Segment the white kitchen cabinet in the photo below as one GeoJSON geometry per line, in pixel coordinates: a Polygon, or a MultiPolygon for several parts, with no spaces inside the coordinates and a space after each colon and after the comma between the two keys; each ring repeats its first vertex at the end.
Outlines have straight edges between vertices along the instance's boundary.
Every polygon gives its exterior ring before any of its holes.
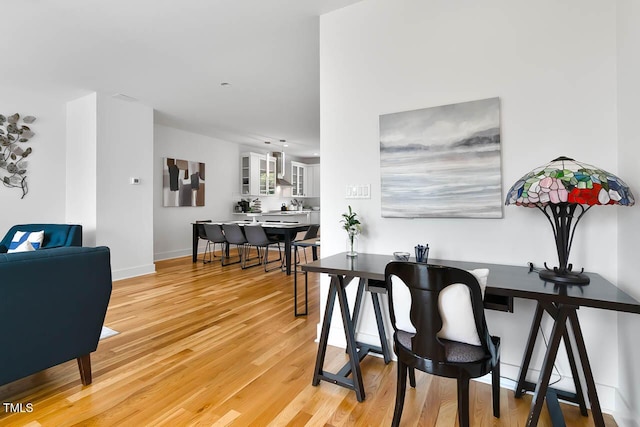
{"type": "Polygon", "coordinates": [[[240,179],[240,191],[242,196],[263,196],[275,194],[276,180],[276,159],[266,154],[262,154],[250,152],[241,154],[240,179]]]}
{"type": "Polygon", "coordinates": [[[298,197],[306,196],[305,192],[306,188],[305,187],[306,179],[305,172],[307,165],[299,162],[291,161],[291,182],[292,186],[291,191],[291,195],[298,197]]]}
{"type": "Polygon", "coordinates": [[[320,164],[306,164],[305,175],[306,180],[305,197],[320,197],[320,164]]]}

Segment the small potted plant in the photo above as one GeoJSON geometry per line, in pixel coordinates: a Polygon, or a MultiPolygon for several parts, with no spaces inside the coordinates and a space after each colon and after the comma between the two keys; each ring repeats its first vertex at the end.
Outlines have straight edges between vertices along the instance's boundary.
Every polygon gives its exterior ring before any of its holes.
{"type": "Polygon", "coordinates": [[[348,213],[342,213],[343,220],[339,221],[343,224],[343,228],[347,231],[348,236],[347,241],[347,256],[352,257],[357,256],[357,237],[360,233],[362,229],[361,227],[361,223],[359,220],[356,212],[352,210],[351,206],[349,204],[348,209],[348,213]]]}

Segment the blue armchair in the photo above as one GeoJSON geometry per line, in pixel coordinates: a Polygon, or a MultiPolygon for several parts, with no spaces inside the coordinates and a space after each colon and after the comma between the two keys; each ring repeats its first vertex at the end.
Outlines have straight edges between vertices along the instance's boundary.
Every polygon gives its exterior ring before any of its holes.
{"type": "Polygon", "coordinates": [[[0,386],[70,360],[77,359],[82,385],[89,385],[92,381],[90,354],[96,350],[111,294],[112,284],[109,247],[61,247],[50,249],[16,253],[0,254],[0,322],[7,334],[0,352],[0,386]]]}
{"type": "Polygon", "coordinates": [[[5,236],[0,242],[0,253],[6,253],[16,231],[20,231],[31,232],[44,230],[44,240],[40,249],[45,249],[68,246],[82,246],[82,225],[58,224],[24,224],[11,227],[5,236]]]}

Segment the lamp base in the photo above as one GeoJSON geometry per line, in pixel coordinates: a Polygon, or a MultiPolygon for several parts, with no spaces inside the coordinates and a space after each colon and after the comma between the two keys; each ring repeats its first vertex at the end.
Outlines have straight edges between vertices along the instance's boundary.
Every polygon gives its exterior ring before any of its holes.
{"type": "Polygon", "coordinates": [[[590,283],[590,278],[586,275],[582,273],[569,271],[561,272],[555,269],[551,270],[546,269],[539,272],[539,277],[544,281],[556,283],[560,284],[579,285],[586,285],[590,283]]]}

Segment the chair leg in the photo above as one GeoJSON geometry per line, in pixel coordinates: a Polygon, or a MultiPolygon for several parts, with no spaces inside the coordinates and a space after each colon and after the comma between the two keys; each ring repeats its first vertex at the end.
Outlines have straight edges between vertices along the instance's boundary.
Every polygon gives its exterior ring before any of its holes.
{"type": "Polygon", "coordinates": [[[414,388],[416,387],[415,369],[413,368],[409,368],[409,378],[410,386],[414,388]]]}
{"type": "Polygon", "coordinates": [[[91,384],[92,380],[91,363],[90,354],[87,354],[77,358],[77,361],[79,369],[82,384],[86,386],[87,385],[91,384]]]}
{"type": "Polygon", "coordinates": [[[469,427],[469,386],[470,378],[466,377],[459,377],[457,380],[458,409],[458,418],[460,427],[469,427]]]}
{"type": "Polygon", "coordinates": [[[210,263],[211,261],[211,256],[208,262],[207,260],[207,254],[211,252],[208,251],[210,251],[211,241],[208,240],[205,247],[205,251],[203,257],[203,264],[210,263]]]}
{"type": "Polygon", "coordinates": [[[268,244],[265,248],[264,265],[264,270],[265,272],[269,272],[277,269],[281,269],[281,267],[283,259],[281,249],[279,244],[278,243],[279,258],[272,261],[268,261],[268,254],[269,248],[268,244]],[[267,269],[267,264],[271,262],[277,262],[280,261],[280,265],[277,265],[276,267],[269,269],[267,269]]]}
{"type": "Polygon", "coordinates": [[[406,389],[407,365],[398,360],[397,365],[397,383],[396,398],[393,418],[392,423],[392,427],[398,427],[399,425],[403,409],[406,389]]]}
{"type": "Polygon", "coordinates": [[[500,418],[500,359],[499,356],[495,365],[492,370],[492,389],[493,409],[493,413],[495,418],[500,418]]]}
{"type": "Polygon", "coordinates": [[[243,247],[243,263],[241,266],[242,269],[250,268],[251,267],[258,266],[262,264],[262,259],[261,248],[258,246],[256,246],[257,252],[257,258],[252,258],[250,257],[250,253],[252,245],[246,243],[243,247]],[[257,263],[247,265],[247,261],[257,259],[257,263]]]}
{"type": "Polygon", "coordinates": [[[214,241],[212,244],[212,258],[217,258],[217,255],[215,253],[216,244],[214,241]]]}

